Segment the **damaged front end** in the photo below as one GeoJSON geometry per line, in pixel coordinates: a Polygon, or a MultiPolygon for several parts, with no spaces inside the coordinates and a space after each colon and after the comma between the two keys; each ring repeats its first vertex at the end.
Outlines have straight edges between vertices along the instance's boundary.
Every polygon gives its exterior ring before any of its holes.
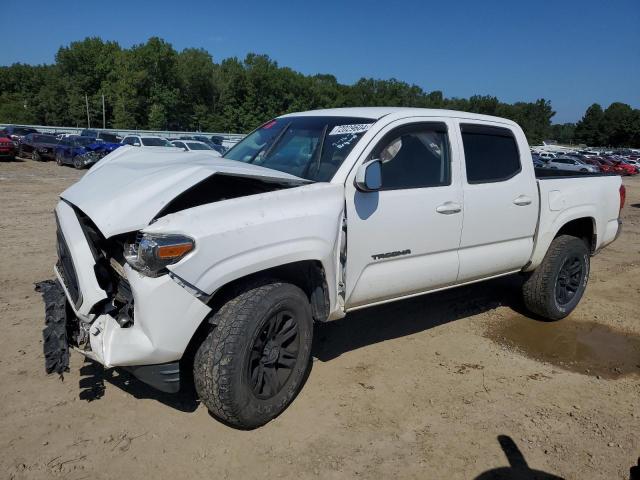
{"type": "Polygon", "coordinates": [[[142,380],[163,391],[176,392],[179,388],[179,362],[193,333],[211,310],[208,306],[186,290],[168,275],[153,277],[146,276],[130,267],[123,257],[126,242],[134,242],[136,233],[119,235],[109,239],[105,238],[91,220],[78,209],[62,200],[56,209],[56,219],[58,223],[58,260],[55,271],[58,281],[49,289],[50,302],[46,297],[47,323],[45,338],[51,338],[46,344],[47,371],[62,373],[68,366],[68,346],[106,367],[122,367],[130,370],[142,380]],[[60,291],[67,297],[64,308],[59,298],[60,291]]]}
{"type": "MultiPolygon", "coordinates": [[[[106,367],[128,368],[137,377],[163,391],[174,392],[179,388],[178,364],[195,333],[212,310],[207,303],[217,286],[198,284],[198,274],[178,271],[182,265],[213,266],[217,261],[208,251],[223,238],[229,242],[232,238],[221,231],[249,214],[257,218],[243,223],[244,227],[258,228],[258,220],[276,227],[275,221],[295,222],[294,218],[283,220],[275,206],[269,210],[271,217],[266,217],[254,208],[233,209],[233,223],[219,215],[202,215],[203,209],[224,201],[240,201],[242,197],[274,193],[273,202],[286,203],[275,192],[294,188],[309,182],[287,174],[239,162],[195,154],[186,163],[182,152],[150,152],[125,146],[118,149],[93,168],[79,181],[63,193],[55,211],[57,226],[58,261],[54,269],[59,285],[66,297],[67,313],[65,335],[69,346],[106,367]],[[216,229],[207,224],[219,217],[216,229]],[[214,234],[219,240],[209,239],[214,234]]],[[[251,241],[252,235],[243,235],[244,242],[251,241]]],[[[62,370],[69,365],[61,360],[62,370]]],[[[232,210],[223,208],[230,216],[232,210]]]]}
{"type": "Polygon", "coordinates": [[[45,306],[45,327],[43,331],[43,348],[45,360],[45,369],[47,374],[56,373],[62,377],[64,373],[69,371],[69,345],[67,328],[71,325],[67,320],[69,311],[64,291],[57,280],[48,280],[39,282],[35,286],[35,290],[42,294],[43,299],[45,306]]]}

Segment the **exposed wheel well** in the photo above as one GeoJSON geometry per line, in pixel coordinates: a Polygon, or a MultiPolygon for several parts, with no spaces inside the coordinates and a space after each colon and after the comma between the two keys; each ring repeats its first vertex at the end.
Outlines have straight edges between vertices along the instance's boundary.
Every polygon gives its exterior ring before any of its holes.
{"type": "Polygon", "coordinates": [[[295,285],[305,292],[310,302],[314,321],[326,321],[329,314],[329,295],[325,272],[321,262],[313,260],[307,260],[283,265],[257,272],[233,281],[219,289],[213,296],[209,302],[209,306],[215,311],[232,296],[237,294],[240,289],[245,285],[253,284],[261,279],[275,279],[295,285]]]}
{"type": "Polygon", "coordinates": [[[556,234],[554,238],[563,235],[568,235],[583,239],[592,253],[594,252],[597,244],[596,237],[595,227],[593,218],[587,217],[571,220],[563,226],[561,228],[556,234]]]}

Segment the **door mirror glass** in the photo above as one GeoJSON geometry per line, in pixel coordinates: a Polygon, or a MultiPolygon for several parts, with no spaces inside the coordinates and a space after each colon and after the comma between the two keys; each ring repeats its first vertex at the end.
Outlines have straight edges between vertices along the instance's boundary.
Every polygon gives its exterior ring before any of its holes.
{"type": "Polygon", "coordinates": [[[356,188],[361,191],[366,192],[376,191],[380,189],[382,185],[381,163],[379,159],[373,159],[361,165],[356,172],[355,183],[356,188]]]}

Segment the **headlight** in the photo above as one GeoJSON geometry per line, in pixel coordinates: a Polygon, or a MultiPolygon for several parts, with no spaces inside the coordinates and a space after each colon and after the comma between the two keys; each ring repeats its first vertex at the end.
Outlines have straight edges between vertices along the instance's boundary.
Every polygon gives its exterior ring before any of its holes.
{"type": "Polygon", "coordinates": [[[195,243],[193,239],[182,235],[172,235],[150,234],[139,234],[135,242],[131,243],[126,243],[124,249],[124,256],[128,264],[133,268],[148,276],[157,276],[166,272],[162,271],[169,265],[176,263],[194,249],[195,243]]]}

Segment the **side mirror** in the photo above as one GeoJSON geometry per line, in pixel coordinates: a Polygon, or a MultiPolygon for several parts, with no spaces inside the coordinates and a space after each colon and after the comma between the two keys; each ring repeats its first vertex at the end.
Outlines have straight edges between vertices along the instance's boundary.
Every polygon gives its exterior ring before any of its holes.
{"type": "Polygon", "coordinates": [[[360,165],[356,173],[355,181],[355,185],[358,190],[365,192],[370,192],[379,190],[382,186],[381,161],[378,159],[373,159],[360,165]]]}

